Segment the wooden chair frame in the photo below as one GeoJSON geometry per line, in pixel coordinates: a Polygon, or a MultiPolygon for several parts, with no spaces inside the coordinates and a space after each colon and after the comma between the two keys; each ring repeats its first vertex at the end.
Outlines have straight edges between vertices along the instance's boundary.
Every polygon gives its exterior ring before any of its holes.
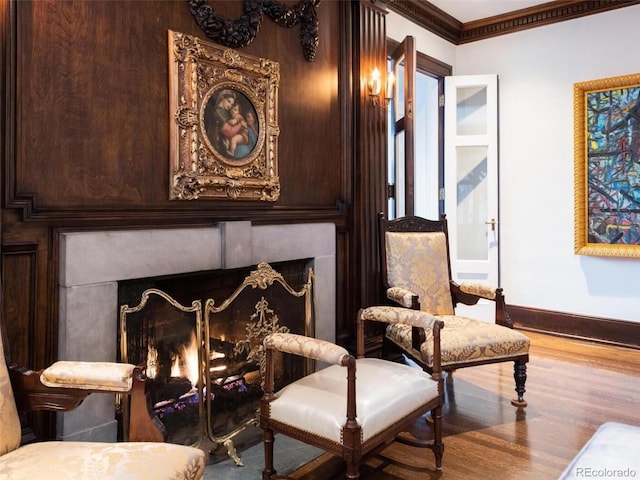
{"type": "MultiPolygon", "coordinates": [[[[440,330],[443,324],[429,315],[420,312],[423,318],[428,318],[432,323],[434,347],[434,364],[432,378],[438,382],[438,396],[427,401],[414,411],[408,413],[400,420],[363,442],[361,438],[361,428],[357,420],[356,403],[356,358],[351,355],[342,356],[339,365],[346,367],[347,391],[347,404],[341,444],[309,432],[296,426],[272,420],[269,415],[271,401],[275,399],[275,389],[273,348],[266,346],[266,366],[264,392],[260,416],[260,424],[264,431],[265,465],[262,480],[273,480],[282,478],[275,473],[273,449],[274,433],[281,433],[339,456],[346,462],[345,479],[359,479],[359,466],[363,460],[378,453],[392,442],[397,441],[417,447],[426,447],[433,450],[436,461],[436,471],[441,469],[444,446],[442,442],[442,406],[444,398],[442,376],[440,370],[440,330]],[[399,433],[407,431],[413,423],[429,411],[433,420],[433,440],[428,441],[412,438],[398,437],[399,433]]],[[[376,317],[374,308],[359,311],[357,326],[357,358],[363,358],[365,349],[364,334],[364,321],[384,321],[376,317]]],[[[307,353],[316,360],[329,361],[328,359],[314,356],[312,347],[307,353]]],[[[278,349],[289,353],[303,355],[298,351],[289,351],[285,349],[278,349]]],[[[309,339],[313,342],[329,343],[321,340],[309,339]]]]}
{"type": "MultiPolygon", "coordinates": [[[[493,298],[483,296],[465,291],[452,279],[448,230],[446,215],[441,213],[439,220],[431,220],[416,216],[407,216],[392,220],[386,220],[384,213],[379,213],[379,222],[380,243],[382,262],[382,276],[385,289],[389,289],[386,248],[386,232],[443,232],[446,240],[447,263],[450,289],[453,309],[457,304],[476,305],[480,299],[484,298],[495,302],[495,324],[513,329],[513,323],[507,311],[503,289],[498,287],[493,298]]],[[[514,361],[514,376],[517,399],[510,401],[514,406],[523,407],[527,405],[524,399],[526,376],[526,365],[530,359],[528,353],[505,358],[487,359],[458,363],[454,366],[449,367],[445,364],[442,365],[442,370],[450,374],[456,369],[486,364],[514,361]]],[[[419,351],[421,344],[425,341],[424,330],[412,328],[412,347],[419,351]]],[[[402,351],[425,370],[430,373],[432,369],[409,351],[402,351]]],[[[383,342],[383,354],[388,356],[392,342],[385,335],[383,342]]],[[[409,308],[420,310],[420,300],[416,294],[411,297],[411,304],[409,308]]]]}

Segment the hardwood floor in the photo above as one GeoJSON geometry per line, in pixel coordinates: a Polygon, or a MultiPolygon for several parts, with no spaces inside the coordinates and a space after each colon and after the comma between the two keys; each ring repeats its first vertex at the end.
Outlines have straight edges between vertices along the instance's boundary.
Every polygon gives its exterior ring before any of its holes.
{"type": "MultiPolygon", "coordinates": [[[[376,480],[471,480],[498,479],[503,480],[556,479],[600,425],[608,421],[640,425],[640,351],[528,332],[532,342],[525,398],[529,405],[522,410],[509,404],[514,395],[513,363],[482,366],[458,370],[447,384],[444,418],[444,444],[443,472],[439,474],[434,471],[432,451],[394,444],[381,453],[420,470],[385,463],[378,458],[371,459],[361,469],[361,478],[376,480]]],[[[328,455],[324,455],[290,475],[298,480],[335,480],[343,478],[342,461],[328,455]]],[[[421,421],[415,425],[415,435],[428,433],[426,423],[421,421]]]]}

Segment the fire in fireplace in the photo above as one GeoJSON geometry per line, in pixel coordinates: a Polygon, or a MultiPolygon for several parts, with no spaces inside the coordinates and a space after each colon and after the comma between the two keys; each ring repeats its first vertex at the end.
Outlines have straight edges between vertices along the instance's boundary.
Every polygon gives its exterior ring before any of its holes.
{"type": "MultiPolygon", "coordinates": [[[[257,412],[262,391],[261,367],[263,360],[262,340],[269,332],[288,331],[313,336],[313,321],[311,313],[311,285],[313,273],[308,260],[280,263],[273,268],[267,264],[261,264],[255,269],[220,270],[195,274],[122,282],[119,288],[119,302],[121,306],[119,340],[121,360],[145,366],[155,412],[166,428],[169,442],[202,446],[211,443],[212,450],[223,444],[237,464],[242,464],[232,440],[239,433],[257,423],[257,412]]],[[[308,372],[313,366],[295,357],[284,356],[281,360],[279,384],[284,385],[308,372]]],[[[123,436],[126,436],[126,421],[123,421],[123,436]]],[[[121,418],[126,419],[126,405],[121,418]]]]}

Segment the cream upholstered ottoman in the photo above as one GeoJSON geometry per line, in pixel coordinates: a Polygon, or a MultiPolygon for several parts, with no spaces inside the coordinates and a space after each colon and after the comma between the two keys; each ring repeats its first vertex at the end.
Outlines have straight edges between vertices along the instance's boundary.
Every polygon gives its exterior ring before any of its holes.
{"type": "Polygon", "coordinates": [[[602,424],[599,428],[584,446],[557,480],[584,479],[607,479],[630,478],[640,478],[640,427],[619,423],[610,422],[602,424]]]}

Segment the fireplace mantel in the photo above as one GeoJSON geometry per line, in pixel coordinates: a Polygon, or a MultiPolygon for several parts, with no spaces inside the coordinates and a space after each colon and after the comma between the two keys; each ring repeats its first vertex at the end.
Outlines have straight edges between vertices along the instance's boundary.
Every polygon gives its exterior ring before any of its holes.
{"type": "MultiPolygon", "coordinates": [[[[272,263],[309,258],[313,259],[314,285],[315,333],[317,338],[335,341],[335,225],[328,223],[253,226],[250,221],[220,223],[209,227],[118,230],[62,233],[60,240],[60,255],[59,360],[116,361],[118,317],[118,281],[141,278],[222,269],[249,267],[262,262],[272,263]]],[[[76,411],[58,415],[57,436],[63,440],[96,441],[115,441],[117,436],[113,395],[93,394],[76,411]]]]}

